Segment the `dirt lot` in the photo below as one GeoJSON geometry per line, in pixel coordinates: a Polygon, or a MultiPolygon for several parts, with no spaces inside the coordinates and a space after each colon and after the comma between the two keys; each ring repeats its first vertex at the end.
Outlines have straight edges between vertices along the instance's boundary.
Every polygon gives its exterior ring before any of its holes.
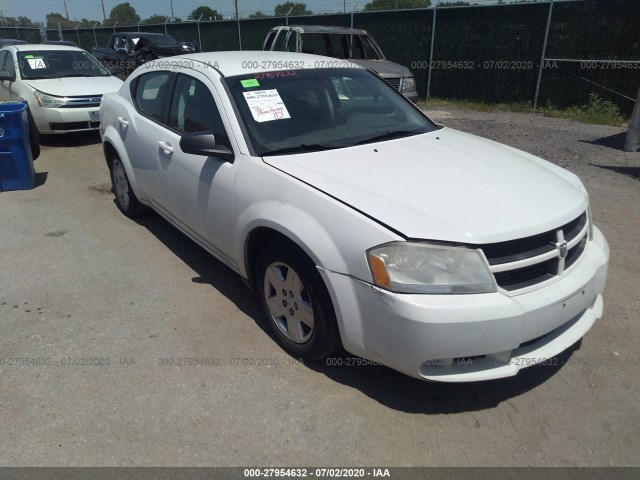
{"type": "Polygon", "coordinates": [[[509,465],[566,466],[640,465],[640,374],[640,182],[632,176],[640,170],[640,153],[624,153],[612,147],[622,143],[624,130],[527,115],[474,113],[449,110],[433,112],[434,118],[452,127],[483,135],[543,156],[579,174],[590,193],[595,220],[611,244],[611,260],[604,316],[573,351],[562,355],[560,367],[532,367],[509,379],[478,384],[450,385],[420,382],[383,367],[356,367],[295,364],[263,330],[257,304],[238,277],[154,214],[135,223],[121,215],[115,207],[97,135],[51,141],[36,164],[39,186],[32,191],[0,193],[0,272],[0,388],[0,466],[40,465],[111,466],[251,465],[312,466],[360,465],[405,466],[509,465]],[[224,364],[207,366],[166,366],[167,358],[221,358],[224,364]],[[41,358],[50,365],[20,365],[15,359],[41,358]],[[110,365],[74,365],[79,358],[110,365]],[[273,365],[242,365],[261,358],[273,365]]]}

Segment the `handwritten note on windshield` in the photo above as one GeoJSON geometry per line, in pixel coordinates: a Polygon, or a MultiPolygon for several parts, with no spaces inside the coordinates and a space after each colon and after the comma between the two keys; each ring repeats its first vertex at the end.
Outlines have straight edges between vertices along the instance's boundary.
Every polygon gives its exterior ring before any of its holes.
{"type": "Polygon", "coordinates": [[[262,90],[247,92],[242,92],[251,111],[254,120],[261,123],[264,122],[291,118],[287,109],[276,88],[269,90],[262,90]]]}

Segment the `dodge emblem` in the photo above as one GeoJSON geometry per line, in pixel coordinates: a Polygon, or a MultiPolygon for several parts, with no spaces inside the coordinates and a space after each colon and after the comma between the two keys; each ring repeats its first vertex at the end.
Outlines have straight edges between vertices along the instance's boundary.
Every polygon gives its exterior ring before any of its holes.
{"type": "Polygon", "coordinates": [[[565,258],[567,254],[568,250],[568,246],[567,241],[562,241],[564,242],[560,242],[556,243],[556,247],[559,253],[560,258],[565,258]]]}

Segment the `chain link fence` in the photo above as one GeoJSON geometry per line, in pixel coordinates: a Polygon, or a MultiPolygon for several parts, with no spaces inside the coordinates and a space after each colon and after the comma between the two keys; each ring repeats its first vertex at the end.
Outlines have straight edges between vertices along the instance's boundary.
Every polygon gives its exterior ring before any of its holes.
{"type": "MultiPolygon", "coordinates": [[[[105,46],[112,31],[141,31],[166,33],[180,40],[199,42],[203,51],[260,50],[269,28],[283,24],[314,24],[362,28],[372,34],[389,59],[410,68],[415,75],[420,96],[481,101],[489,103],[508,102],[528,102],[540,105],[548,102],[559,107],[587,104],[591,92],[613,102],[626,114],[631,114],[640,80],[640,0],[556,0],[548,1],[482,6],[433,7],[427,9],[360,12],[307,16],[176,23],[63,30],[63,39],[75,41],[90,52],[93,46],[105,46]]],[[[42,39],[38,29],[0,28],[0,38],[18,38],[37,43],[42,39]]],[[[59,39],[58,30],[47,30],[48,39],[59,39]]]]}

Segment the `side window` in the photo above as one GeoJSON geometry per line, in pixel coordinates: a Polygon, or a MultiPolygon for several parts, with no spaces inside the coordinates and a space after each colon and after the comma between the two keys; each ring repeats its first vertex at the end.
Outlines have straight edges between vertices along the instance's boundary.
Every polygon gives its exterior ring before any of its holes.
{"type": "Polygon", "coordinates": [[[287,39],[287,43],[284,51],[295,52],[297,51],[297,44],[298,32],[292,30],[289,35],[287,39]]]}
{"type": "Polygon", "coordinates": [[[152,72],[140,76],[136,82],[133,97],[134,103],[137,109],[144,115],[161,122],[168,88],[170,76],[170,72],[152,72]]]}
{"type": "Polygon", "coordinates": [[[11,58],[8,51],[0,51],[0,71],[11,72],[11,71],[8,64],[8,59],[11,58]]]}
{"type": "Polygon", "coordinates": [[[228,145],[224,125],[213,97],[208,87],[199,80],[184,74],[180,74],[176,82],[169,112],[168,126],[173,129],[183,134],[201,131],[213,131],[220,143],[228,145]]]}
{"type": "Polygon", "coordinates": [[[278,33],[276,38],[274,42],[273,50],[276,51],[285,51],[286,45],[287,36],[289,32],[289,30],[285,30],[281,29],[278,33]]]}
{"type": "Polygon", "coordinates": [[[277,33],[272,31],[270,32],[269,32],[264,44],[263,49],[263,50],[267,51],[272,50],[272,45],[274,40],[277,33]]]}
{"type": "Polygon", "coordinates": [[[303,53],[310,53],[319,55],[334,56],[333,49],[331,43],[331,36],[327,34],[318,33],[302,34],[303,48],[303,53]]]}

